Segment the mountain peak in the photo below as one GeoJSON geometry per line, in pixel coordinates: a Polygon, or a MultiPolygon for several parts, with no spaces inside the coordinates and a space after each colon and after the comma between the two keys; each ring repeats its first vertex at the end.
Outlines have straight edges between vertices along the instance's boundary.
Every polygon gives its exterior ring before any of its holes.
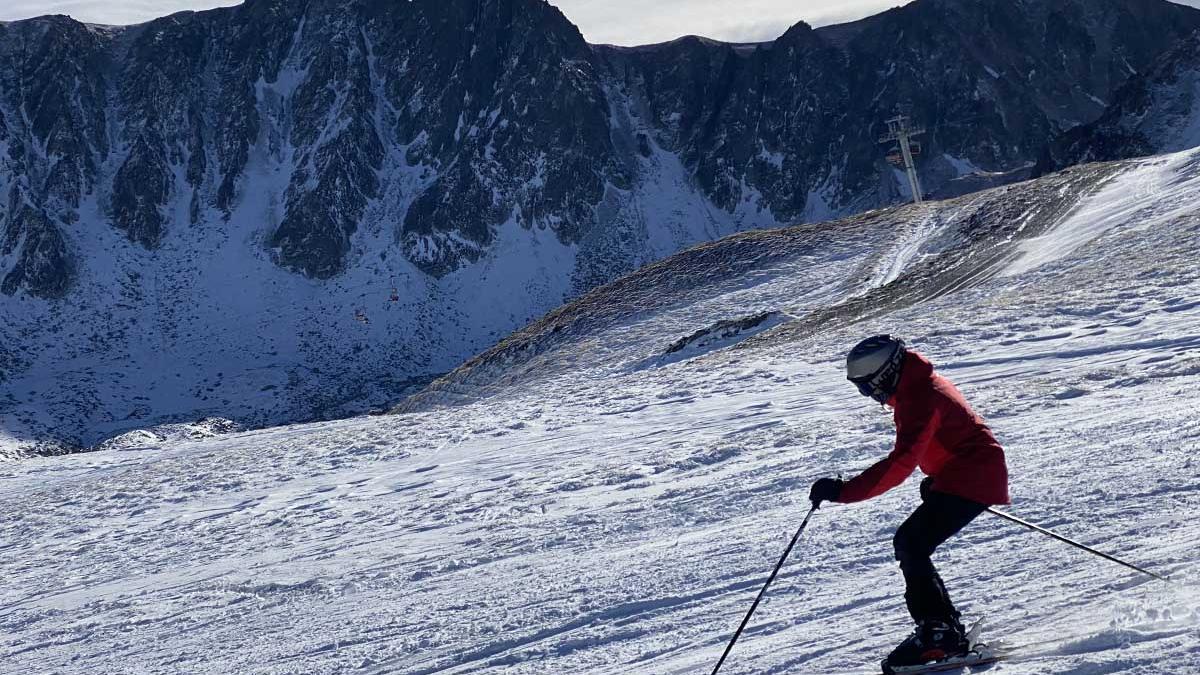
{"type": "MultiPolygon", "coordinates": [[[[931,192],[975,171],[1015,176],[1066,126],[1096,119],[1131,71],[1145,72],[1172,42],[1200,27],[1198,13],[1161,2],[1113,2],[1076,21],[1081,2],[1036,3],[923,1],[852,24],[815,29],[801,22],[772,44],[732,45],[694,36],[647,48],[591,47],[557,9],[540,0],[312,0],[253,0],[243,5],[164,18],[114,36],[63,17],[0,28],[0,293],[3,376],[70,423],[65,435],[80,445],[149,421],[173,421],[196,410],[248,424],[319,417],[391,401],[415,380],[444,372],[562,302],[680,250],[741,231],[828,220],[908,200],[907,181],[886,163],[880,124],[903,102],[926,128],[919,170],[931,192]],[[165,393],[172,409],[146,408],[125,376],[165,393]],[[83,375],[60,372],[85,352],[104,362],[83,375]],[[979,15],[968,22],[931,16],[964,7],[979,15]],[[162,356],[154,373],[136,371],[145,352],[162,356]],[[236,385],[237,397],[215,393],[236,385]]],[[[21,424],[44,429],[36,415],[21,424]]]]}

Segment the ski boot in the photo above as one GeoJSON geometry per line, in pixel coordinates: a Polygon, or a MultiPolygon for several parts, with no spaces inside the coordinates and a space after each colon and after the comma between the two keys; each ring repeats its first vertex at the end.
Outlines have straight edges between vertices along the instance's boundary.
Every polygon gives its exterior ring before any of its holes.
{"type": "Polygon", "coordinates": [[[915,671],[921,666],[935,662],[965,656],[971,648],[962,625],[955,621],[951,622],[940,620],[924,620],[918,624],[913,634],[903,641],[882,663],[884,675],[915,671]]]}

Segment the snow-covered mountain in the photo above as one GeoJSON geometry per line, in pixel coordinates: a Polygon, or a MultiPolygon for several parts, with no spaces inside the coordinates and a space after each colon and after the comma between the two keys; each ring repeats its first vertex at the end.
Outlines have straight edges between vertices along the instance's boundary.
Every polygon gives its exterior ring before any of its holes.
{"type": "Polygon", "coordinates": [[[1189,38],[1179,42],[1176,47],[1160,57],[1145,72],[1130,80],[1117,91],[1110,106],[1098,120],[1070,130],[1052,144],[1039,162],[1038,171],[1047,172],[1081,162],[1106,161],[1173,152],[1200,146],[1200,30],[1189,38]]]}
{"type": "Polygon", "coordinates": [[[1020,170],[1060,131],[1097,117],[1118,85],[1200,26],[1200,11],[1156,1],[923,0],[853,24],[816,29],[801,23],[773,43],[734,45],[693,38],[635,49],[589,45],[559,12],[540,0],[252,0],[238,7],[175,15],[131,28],[85,25],[61,16],[0,24],[0,416],[5,445],[78,448],[133,428],[219,417],[252,426],[349,414],[388,403],[572,297],[684,248],[739,231],[852,214],[903,198],[903,181],[882,159],[881,122],[903,101],[928,128],[921,169],[931,190],[965,172],[1020,170]]]}
{"type": "MultiPolygon", "coordinates": [[[[578,342],[616,348],[592,367],[623,374],[674,362],[683,327],[705,328],[709,318],[765,317],[777,312],[797,319],[770,332],[773,340],[784,334],[791,340],[870,320],[951,293],[986,285],[1008,270],[1030,266],[1025,260],[1050,257],[1064,244],[1046,235],[1127,167],[1117,164],[1094,164],[1070,169],[1047,177],[950,200],[869,212],[835,222],[745,233],[686,251],[597,289],[543,317],[427,387],[398,408],[399,412],[419,411],[534,387],[543,380],[559,377],[561,368],[575,369],[578,342]],[[731,276],[744,285],[735,293],[729,289],[731,276]]],[[[1125,179],[1109,190],[1136,188],[1140,197],[1155,189],[1125,179]]],[[[1190,206],[1182,201],[1171,213],[1188,213],[1190,206]]],[[[1136,209],[1149,208],[1147,203],[1134,201],[1136,209]]]]}
{"type": "MultiPolygon", "coordinates": [[[[508,340],[409,403],[407,414],[369,417],[4,464],[1,473],[0,641],[6,671],[74,674],[119,672],[682,675],[709,671],[805,512],[808,485],[816,477],[856,472],[890,451],[891,417],[843,380],[843,355],[860,337],[885,330],[904,335],[962,389],[1006,447],[1015,513],[1176,580],[1168,586],[985,514],[937,552],[937,564],[968,620],[986,617],[985,637],[1012,645],[1014,660],[987,669],[997,675],[1190,675],[1200,671],[1199,489],[1195,480],[1200,431],[1193,404],[1200,382],[1200,151],[1085,167],[954,201],[882,210],[830,224],[739,235],[678,255],[584,296],[508,340]]],[[[867,673],[910,629],[889,537],[918,500],[916,478],[878,500],[818,512],[721,673],[867,673]]]]}

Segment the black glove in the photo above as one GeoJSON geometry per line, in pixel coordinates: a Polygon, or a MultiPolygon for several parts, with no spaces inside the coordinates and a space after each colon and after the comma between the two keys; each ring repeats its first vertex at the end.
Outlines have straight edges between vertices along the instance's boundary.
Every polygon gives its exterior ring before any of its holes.
{"type": "Polygon", "coordinates": [[[933,482],[933,476],[928,476],[921,481],[919,489],[920,497],[922,501],[926,500],[931,490],[931,486],[933,482]]]}
{"type": "Polygon", "coordinates": [[[810,490],[810,500],[813,504],[813,508],[819,508],[821,503],[825,501],[836,501],[839,497],[845,481],[835,478],[821,478],[814,483],[810,490]]]}

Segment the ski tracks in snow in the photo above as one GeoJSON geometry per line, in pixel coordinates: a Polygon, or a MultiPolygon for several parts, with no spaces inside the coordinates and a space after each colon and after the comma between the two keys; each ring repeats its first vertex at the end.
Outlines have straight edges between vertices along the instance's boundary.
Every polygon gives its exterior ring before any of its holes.
{"type": "MultiPolygon", "coordinates": [[[[429,412],[272,429],[150,449],[114,451],[4,465],[0,471],[0,539],[5,583],[0,589],[0,671],[67,673],[498,673],[679,674],[709,671],[807,508],[807,486],[818,476],[859,471],[888,452],[893,434],[889,414],[857,397],[840,374],[843,350],[864,334],[888,331],[906,335],[962,387],[1008,449],[1016,514],[1179,580],[1181,589],[1148,582],[1121,568],[994,518],[983,516],[938,552],[937,559],[952,593],[969,617],[987,616],[985,639],[1004,638],[1023,654],[985,671],[1000,674],[1200,673],[1200,597],[1196,594],[1200,491],[1195,479],[1200,430],[1191,402],[1200,386],[1199,225],[1194,217],[1139,231],[1117,226],[1041,267],[795,342],[715,351],[662,367],[619,372],[576,370],[485,401],[429,412]]],[[[722,671],[730,675],[867,672],[909,630],[889,537],[917,501],[915,479],[876,501],[819,511],[722,671]]],[[[636,341],[579,345],[578,363],[603,356],[634,363],[681,330],[676,314],[636,325],[636,341]]]]}

